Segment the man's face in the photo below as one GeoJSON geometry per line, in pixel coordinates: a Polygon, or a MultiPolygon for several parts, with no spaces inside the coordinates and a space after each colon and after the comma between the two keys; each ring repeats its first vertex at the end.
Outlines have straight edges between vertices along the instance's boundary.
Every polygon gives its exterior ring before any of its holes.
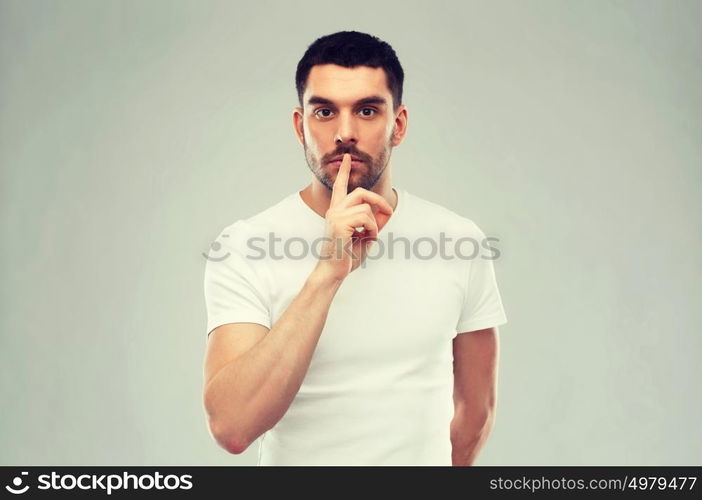
{"type": "Polygon", "coordinates": [[[364,66],[348,68],[332,64],[312,66],[303,98],[303,109],[297,108],[302,116],[296,116],[308,166],[319,181],[331,191],[341,163],[331,163],[333,159],[347,153],[358,158],[360,162],[353,161],[348,183],[349,193],[358,186],[371,190],[381,176],[389,162],[393,145],[399,144],[399,140],[394,136],[396,115],[393,111],[393,101],[386,82],[384,69],[364,66]]]}

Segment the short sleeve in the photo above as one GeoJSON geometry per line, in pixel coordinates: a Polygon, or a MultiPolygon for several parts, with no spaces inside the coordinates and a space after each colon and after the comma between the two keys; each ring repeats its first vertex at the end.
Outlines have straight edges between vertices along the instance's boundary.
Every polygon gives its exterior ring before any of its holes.
{"type": "MultiPolygon", "coordinates": [[[[498,287],[494,267],[495,251],[483,250],[473,258],[467,260],[468,268],[464,296],[464,300],[460,316],[456,326],[456,333],[464,333],[497,326],[507,323],[507,319],[498,287]]],[[[473,223],[472,231],[481,249],[484,249],[485,236],[481,229],[473,223]]]]}
{"type": "Polygon", "coordinates": [[[256,262],[246,258],[242,243],[245,237],[242,221],[238,221],[222,231],[207,254],[204,278],[204,293],[207,312],[207,334],[220,325],[228,323],[245,322],[257,323],[271,329],[270,310],[267,297],[269,296],[263,280],[255,266],[256,262]]]}

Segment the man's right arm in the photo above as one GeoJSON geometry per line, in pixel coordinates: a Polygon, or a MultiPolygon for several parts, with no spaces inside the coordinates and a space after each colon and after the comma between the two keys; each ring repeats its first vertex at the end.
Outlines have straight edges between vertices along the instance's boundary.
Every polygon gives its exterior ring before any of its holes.
{"type": "Polygon", "coordinates": [[[204,404],[208,417],[210,431],[218,443],[232,453],[241,453],[256,439],[279,421],[288,409],[301,386],[326,320],[332,300],[345,277],[364,261],[369,246],[392,214],[392,206],[378,194],[359,188],[347,194],[347,186],[351,163],[350,155],[345,154],[334,185],[329,210],[325,213],[327,243],[323,248],[321,258],[296,297],[268,331],[267,327],[253,323],[229,323],[216,328],[210,333],[205,364],[204,404]],[[338,251],[337,242],[344,249],[351,248],[351,254],[338,251]],[[363,227],[362,237],[356,236],[356,228],[363,227]]]}
{"type": "Polygon", "coordinates": [[[266,327],[252,323],[236,323],[223,325],[215,329],[209,336],[205,367],[204,405],[208,416],[210,431],[217,442],[231,453],[241,453],[258,437],[277,423],[285,413],[300,388],[327,317],[328,310],[342,281],[321,271],[315,271],[309,277],[296,297],[269,331],[266,327]]]}

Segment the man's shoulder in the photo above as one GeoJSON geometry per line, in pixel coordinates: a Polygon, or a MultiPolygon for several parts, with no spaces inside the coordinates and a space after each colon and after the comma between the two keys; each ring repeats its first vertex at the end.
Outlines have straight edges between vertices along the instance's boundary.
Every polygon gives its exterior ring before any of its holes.
{"type": "Polygon", "coordinates": [[[294,192],[284,196],[275,203],[245,218],[238,220],[241,224],[246,225],[254,230],[257,228],[268,228],[277,224],[286,224],[286,221],[291,218],[294,207],[294,196],[298,193],[294,192]]]}
{"type": "Polygon", "coordinates": [[[249,238],[260,236],[261,238],[271,232],[275,232],[279,226],[285,227],[291,217],[293,207],[293,196],[297,193],[291,193],[281,198],[276,203],[250,215],[245,215],[235,220],[225,227],[220,232],[220,237],[225,236],[230,244],[240,243],[249,238]]]}
{"type": "Polygon", "coordinates": [[[418,224],[422,226],[422,230],[437,231],[435,230],[459,233],[462,235],[480,235],[481,231],[479,227],[473,219],[459,213],[439,203],[419,196],[413,193],[409,193],[405,190],[412,217],[418,224]]]}

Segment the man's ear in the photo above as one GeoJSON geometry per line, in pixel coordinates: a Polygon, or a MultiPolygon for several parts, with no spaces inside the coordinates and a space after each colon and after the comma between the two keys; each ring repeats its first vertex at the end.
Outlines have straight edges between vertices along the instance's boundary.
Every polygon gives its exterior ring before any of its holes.
{"type": "Polygon", "coordinates": [[[397,128],[397,124],[394,124],[391,136],[391,140],[393,147],[397,147],[400,143],[401,142],[401,138],[398,133],[397,128]]]}
{"type": "Polygon", "coordinates": [[[398,146],[402,141],[406,133],[407,128],[408,114],[407,108],[403,105],[401,105],[400,110],[398,114],[395,119],[395,122],[393,126],[393,131],[391,136],[392,142],[394,147],[398,146]]]}
{"type": "Polygon", "coordinates": [[[293,122],[294,130],[299,142],[304,146],[304,116],[301,107],[295,107],[293,111],[293,122]],[[297,131],[299,126],[299,132],[297,131]]]}

